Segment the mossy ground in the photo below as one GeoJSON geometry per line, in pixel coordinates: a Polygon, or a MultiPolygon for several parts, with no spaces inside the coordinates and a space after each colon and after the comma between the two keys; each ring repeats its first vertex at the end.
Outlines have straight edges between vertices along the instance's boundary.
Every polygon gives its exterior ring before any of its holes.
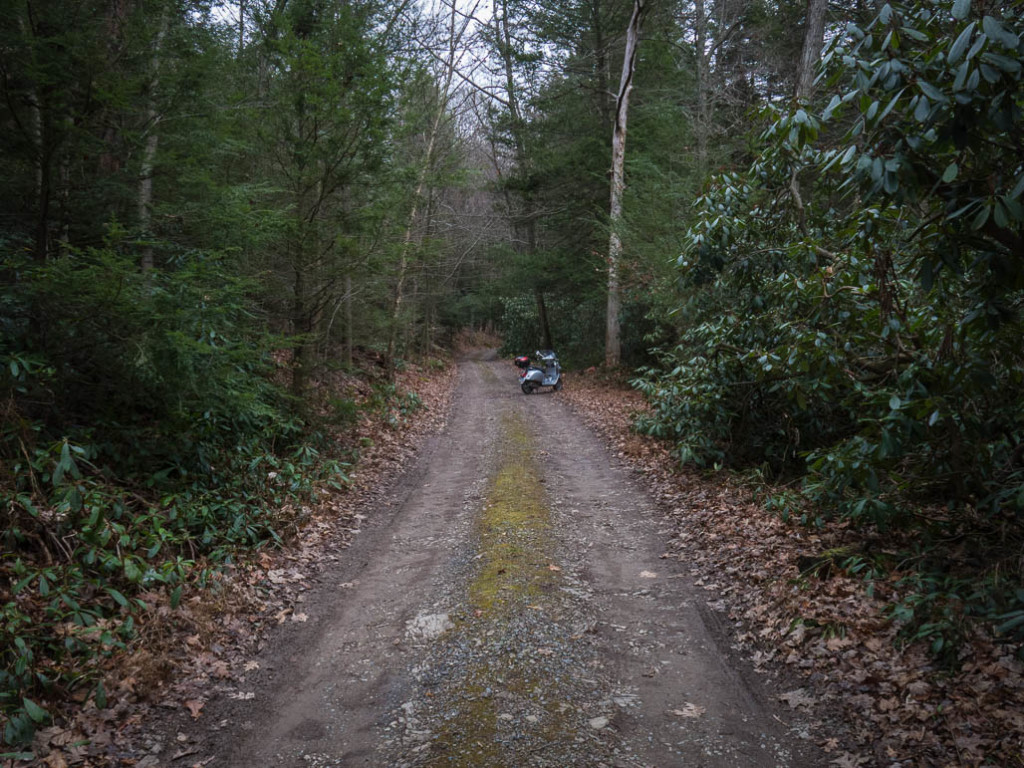
{"type": "Polygon", "coordinates": [[[560,569],[556,564],[551,515],[535,456],[535,442],[528,425],[522,417],[507,411],[501,418],[501,441],[496,472],[476,525],[479,562],[468,585],[466,618],[458,630],[466,641],[485,650],[451,685],[448,694],[451,704],[446,723],[435,742],[429,765],[457,767],[525,765],[524,756],[517,754],[518,735],[526,725],[538,731],[547,743],[566,737],[564,697],[558,695],[559,674],[549,662],[555,652],[545,646],[565,644],[556,623],[560,569]]]}
{"type": "Polygon", "coordinates": [[[552,569],[551,516],[533,454],[530,434],[526,424],[508,413],[502,417],[503,442],[499,468],[477,526],[481,565],[469,587],[469,601],[471,610],[496,613],[520,610],[532,599],[549,590],[557,579],[557,571],[552,569]]]}

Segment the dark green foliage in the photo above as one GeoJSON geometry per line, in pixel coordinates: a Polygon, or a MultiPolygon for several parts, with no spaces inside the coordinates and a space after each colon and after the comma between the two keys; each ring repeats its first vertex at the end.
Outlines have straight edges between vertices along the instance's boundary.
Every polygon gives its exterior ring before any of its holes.
{"type": "Polygon", "coordinates": [[[147,607],[138,594],[165,588],[175,604],[183,583],[206,579],[204,568],[227,560],[237,548],[276,543],[300,521],[295,510],[314,499],[317,489],[346,482],[341,465],[319,457],[315,439],[291,413],[290,402],[272,382],[271,339],[248,307],[246,284],[231,276],[232,264],[215,255],[192,254],[176,271],[139,273],[133,252],[109,248],[76,253],[40,263],[9,241],[0,260],[0,270],[7,278],[0,289],[0,400],[4,415],[0,437],[0,512],[3,534],[3,572],[13,580],[11,590],[0,593],[0,706],[7,719],[4,739],[11,744],[25,742],[44,717],[33,701],[59,690],[96,685],[86,659],[121,648],[133,635],[135,616],[147,607]]]}
{"type": "Polygon", "coordinates": [[[1024,19],[1018,6],[966,18],[948,2],[922,2],[915,5],[889,4],[863,28],[851,23],[825,57],[826,109],[771,112],[757,141],[758,157],[747,173],[718,176],[702,196],[679,263],[684,296],[673,317],[680,337],[637,384],[651,397],[656,413],[640,427],[674,440],[683,461],[759,468],[776,476],[804,475],[803,491],[819,517],[842,516],[881,529],[916,529],[925,548],[953,539],[963,543],[943,564],[923,561],[909,600],[897,609],[912,635],[930,640],[936,653],[953,655],[967,619],[987,618],[1021,638],[1019,552],[1024,536],[1024,356],[1021,344],[1024,295],[1024,125],[1022,81],[1024,19]],[[941,584],[929,575],[933,568],[947,573],[941,584]]]}
{"type": "MultiPolygon", "coordinates": [[[[594,343],[595,338],[603,338],[604,307],[602,302],[595,298],[580,304],[575,299],[549,297],[545,302],[552,334],[552,346],[559,356],[562,366],[568,368],[578,368],[598,364],[601,359],[601,348],[594,343]]],[[[534,351],[543,348],[543,342],[539,332],[538,308],[535,298],[519,296],[502,299],[504,309],[499,325],[504,344],[499,352],[504,355],[532,355],[534,351]]]]}
{"type": "MultiPolygon", "coordinates": [[[[203,585],[210,571],[248,549],[275,544],[301,525],[318,492],[346,482],[334,443],[320,436],[314,416],[322,410],[342,445],[364,409],[396,427],[422,405],[415,396],[380,390],[364,408],[340,391],[328,410],[317,376],[344,354],[346,364],[397,325],[402,348],[432,351],[445,297],[466,285],[447,238],[434,234],[435,207],[410,219],[424,126],[430,124],[437,84],[426,66],[411,61],[413,6],[371,2],[248,3],[242,31],[215,19],[208,1],[2,3],[0,106],[0,327],[0,520],[4,545],[0,562],[0,724],[8,743],[25,743],[69,689],[96,686],[98,657],[130,642],[144,593],[166,592],[175,604],[184,585],[203,585]],[[393,312],[400,252],[410,258],[403,312],[393,312]],[[402,239],[414,226],[427,232],[405,253],[402,239]]],[[[455,189],[463,164],[452,120],[432,154],[430,206],[439,205],[443,183],[455,189]]]]}
{"type": "Polygon", "coordinates": [[[383,423],[392,428],[397,427],[409,417],[421,409],[423,405],[421,398],[414,392],[401,393],[393,383],[379,383],[374,386],[371,394],[362,407],[364,411],[376,415],[383,423]]]}
{"type": "MultiPolygon", "coordinates": [[[[583,368],[602,363],[603,353],[600,344],[594,342],[603,338],[605,317],[604,297],[594,296],[583,300],[550,296],[545,301],[552,337],[552,344],[565,368],[583,368]]],[[[503,309],[498,325],[503,341],[499,354],[506,355],[530,354],[543,346],[536,299],[528,296],[514,296],[501,299],[503,309]]],[[[657,332],[657,325],[650,319],[646,306],[633,301],[623,307],[622,359],[632,366],[650,362],[647,343],[649,334],[657,332]]]]}
{"type": "Polygon", "coordinates": [[[233,444],[232,435],[277,430],[272,416],[281,408],[280,396],[267,382],[269,338],[259,336],[245,297],[246,285],[229,274],[231,266],[215,255],[194,254],[178,271],[143,274],[135,267],[132,256],[105,249],[69,255],[39,265],[9,253],[2,267],[15,278],[4,291],[4,332],[0,353],[9,359],[34,354],[39,374],[19,376],[16,383],[24,392],[21,417],[41,425],[45,433],[58,436],[77,431],[73,426],[99,419],[106,425],[104,440],[96,444],[96,463],[123,471],[158,472],[177,479],[211,472],[221,443],[233,444]]]}
{"type": "MultiPolygon", "coordinates": [[[[583,3],[514,3],[512,11],[524,15],[515,41],[526,46],[512,53],[522,80],[521,102],[528,105],[529,120],[518,126],[507,114],[493,122],[494,141],[515,164],[500,181],[505,200],[520,204],[522,210],[512,211],[515,252],[497,250],[504,268],[497,291],[508,302],[502,323],[507,349],[521,351],[544,345],[539,313],[528,308],[538,294],[551,306],[548,321],[552,344],[569,365],[591,365],[603,359],[608,250],[609,172],[615,96],[631,6],[603,1],[583,3]],[[560,301],[573,310],[560,312],[560,301]],[[546,66],[538,69],[538,56],[546,66]]],[[[679,101],[689,99],[691,61],[679,51],[678,40],[683,34],[673,8],[658,6],[648,24],[652,39],[640,46],[637,82],[632,98],[627,166],[628,185],[622,226],[623,362],[634,365],[647,360],[643,337],[652,325],[643,320],[651,283],[665,272],[664,251],[677,246],[677,216],[693,187],[693,160],[679,149],[692,138],[691,125],[679,101]]]]}

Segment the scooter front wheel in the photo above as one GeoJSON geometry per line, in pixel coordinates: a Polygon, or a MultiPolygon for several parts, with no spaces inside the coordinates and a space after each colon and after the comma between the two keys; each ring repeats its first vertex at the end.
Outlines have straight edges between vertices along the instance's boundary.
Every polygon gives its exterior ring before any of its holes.
{"type": "Polygon", "coordinates": [[[556,392],[560,391],[563,387],[563,382],[561,378],[559,378],[559,380],[554,384],[553,389],[556,392]]]}
{"type": "Polygon", "coordinates": [[[534,393],[536,386],[533,382],[529,381],[525,381],[521,383],[521,388],[524,393],[528,395],[534,393]]]}

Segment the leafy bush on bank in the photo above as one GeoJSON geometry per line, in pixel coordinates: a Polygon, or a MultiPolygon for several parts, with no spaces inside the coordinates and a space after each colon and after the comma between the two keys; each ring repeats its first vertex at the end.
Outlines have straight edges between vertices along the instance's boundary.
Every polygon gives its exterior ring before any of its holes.
{"type": "Polygon", "coordinates": [[[303,509],[321,490],[346,483],[343,464],[320,453],[323,441],[310,431],[282,390],[273,383],[272,339],[252,311],[245,284],[232,276],[230,263],[214,255],[193,254],[174,270],[139,272],[133,255],[111,248],[71,254],[45,263],[31,261],[15,243],[7,243],[0,259],[0,391],[0,518],[3,534],[0,568],[0,710],[4,741],[12,746],[29,742],[35,727],[49,719],[44,703],[86,689],[100,707],[106,701],[95,662],[130,642],[147,593],[165,591],[175,606],[186,582],[201,584],[238,550],[275,544],[302,522],[303,509]]]}
{"type": "Polygon", "coordinates": [[[676,308],[677,341],[636,381],[655,409],[638,427],[673,441],[682,462],[756,468],[772,478],[802,477],[802,497],[792,508],[809,521],[843,516],[869,529],[914,531],[920,552],[903,561],[915,595],[894,610],[912,638],[927,639],[937,653],[956,655],[956,640],[976,618],[990,622],[1002,638],[1024,639],[1024,576],[1019,556],[1024,539],[1024,352],[1021,345],[1024,296],[1024,154],[1021,86],[1024,81],[1024,11],[1015,6],[970,12],[970,2],[887,3],[867,25],[849,25],[825,57],[823,110],[803,105],[768,115],[768,126],[755,142],[760,154],[748,171],[715,177],[697,203],[697,217],[678,262],[684,298],[676,308]]]}

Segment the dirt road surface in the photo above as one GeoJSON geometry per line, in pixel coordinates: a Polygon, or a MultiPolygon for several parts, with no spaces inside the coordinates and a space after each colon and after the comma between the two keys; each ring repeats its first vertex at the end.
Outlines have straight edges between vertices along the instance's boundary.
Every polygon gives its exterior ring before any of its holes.
{"type": "Polygon", "coordinates": [[[693,587],[676,562],[662,558],[661,516],[630,475],[555,393],[521,394],[513,366],[491,355],[462,362],[452,413],[445,431],[427,444],[385,505],[370,514],[363,531],[338,565],[325,570],[303,605],[309,621],[282,626],[262,653],[241,694],[209,702],[203,720],[214,725],[206,740],[216,751],[211,765],[239,768],[284,767],[429,766],[667,768],[676,766],[802,768],[826,763],[759,677],[734,658],[707,605],[709,594],[693,587]]]}

